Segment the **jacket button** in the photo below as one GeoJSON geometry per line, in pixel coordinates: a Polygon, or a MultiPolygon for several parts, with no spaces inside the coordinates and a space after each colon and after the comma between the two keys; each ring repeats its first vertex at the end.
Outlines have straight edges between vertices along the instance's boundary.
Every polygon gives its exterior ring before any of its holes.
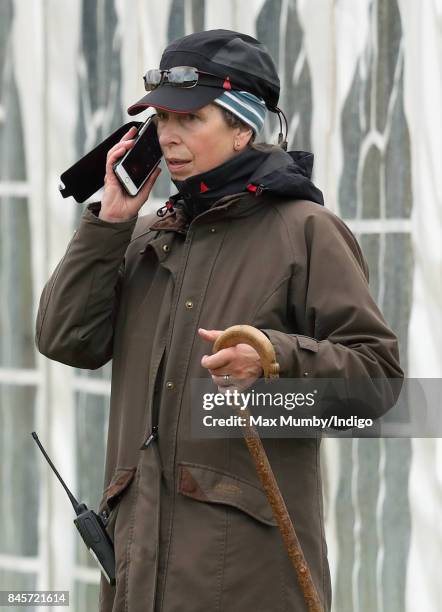
{"type": "Polygon", "coordinates": [[[166,388],[169,390],[173,390],[174,388],[174,383],[171,381],[167,381],[166,384],[166,388]]]}
{"type": "Polygon", "coordinates": [[[170,250],[170,246],[168,244],[164,244],[162,248],[163,251],[165,252],[169,252],[170,250]]]}
{"type": "Polygon", "coordinates": [[[211,229],[210,227],[210,232],[213,233],[217,232],[216,231],[216,230],[213,226],[211,229]]]}
{"type": "Polygon", "coordinates": [[[191,300],[187,300],[185,303],[186,308],[188,309],[192,309],[193,307],[193,302],[191,300]]]}
{"type": "Polygon", "coordinates": [[[310,374],[308,372],[304,372],[303,375],[305,377],[306,377],[310,374]]]}

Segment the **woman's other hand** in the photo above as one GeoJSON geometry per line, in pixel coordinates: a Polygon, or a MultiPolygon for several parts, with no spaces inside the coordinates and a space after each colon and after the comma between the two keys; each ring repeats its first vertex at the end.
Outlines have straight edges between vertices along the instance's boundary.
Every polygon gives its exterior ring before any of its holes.
{"type": "MultiPolygon", "coordinates": [[[[201,361],[201,365],[209,370],[213,381],[221,392],[229,388],[242,391],[248,388],[259,378],[264,374],[259,355],[253,347],[245,343],[241,343],[231,347],[225,348],[211,355],[204,355],[201,361]],[[228,373],[229,379],[224,378],[228,373]]],[[[198,332],[201,338],[210,342],[213,344],[218,337],[223,332],[220,330],[207,330],[199,327],[198,332]]]]}

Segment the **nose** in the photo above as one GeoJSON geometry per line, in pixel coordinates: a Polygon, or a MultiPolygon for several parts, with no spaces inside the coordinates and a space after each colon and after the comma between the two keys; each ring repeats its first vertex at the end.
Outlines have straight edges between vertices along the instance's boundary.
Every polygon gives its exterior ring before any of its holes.
{"type": "Polygon", "coordinates": [[[159,122],[157,128],[157,132],[160,145],[162,149],[169,147],[169,146],[179,144],[181,141],[178,131],[176,128],[175,122],[169,119],[164,122],[159,122]]]}

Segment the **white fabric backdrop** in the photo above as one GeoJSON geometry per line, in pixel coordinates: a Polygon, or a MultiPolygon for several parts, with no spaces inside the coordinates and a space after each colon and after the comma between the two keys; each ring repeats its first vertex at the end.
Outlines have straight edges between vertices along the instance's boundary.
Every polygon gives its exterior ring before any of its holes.
{"type": "MultiPolygon", "coordinates": [[[[86,146],[94,144],[98,127],[112,123],[113,106],[110,101],[95,109],[80,77],[87,80],[88,54],[82,46],[82,1],[62,2],[55,0],[11,0],[15,12],[12,36],[12,67],[19,93],[25,141],[29,214],[33,238],[31,257],[35,299],[34,312],[41,287],[61,257],[72,234],[79,206],[61,199],[57,190],[59,173],[76,160],[80,99],[86,111],[86,146]]],[[[411,231],[414,261],[411,310],[408,338],[409,377],[442,377],[442,123],[442,0],[399,0],[404,56],[404,109],[411,143],[412,199],[411,231]]],[[[281,59],[285,52],[287,14],[296,11],[303,34],[302,47],[293,69],[308,65],[312,100],[310,140],[315,156],[315,180],[324,193],[327,206],[339,213],[339,181],[345,162],[341,120],[343,109],[352,86],[354,72],[372,34],[369,16],[371,0],[282,0],[277,47],[281,59]]],[[[343,448],[337,441],[327,440],[323,453],[329,554],[333,580],[344,588],[344,595],[336,593],[343,608],[335,611],[403,612],[398,603],[385,604],[383,575],[390,577],[396,568],[385,565],[383,526],[388,445],[381,443],[376,464],[380,483],[375,521],[370,532],[377,548],[376,585],[366,593],[373,595],[373,607],[366,610],[359,577],[367,562],[358,519],[362,506],[357,497],[359,444],[351,446],[352,468],[342,466],[343,448]],[[345,561],[341,547],[343,529],[339,492],[343,479],[351,479],[354,519],[347,534],[355,555],[346,582],[338,574],[345,561]]],[[[413,439],[407,488],[411,527],[408,533],[399,533],[409,544],[406,566],[406,611],[437,612],[442,598],[442,585],[438,575],[442,559],[442,441],[413,439]]],[[[141,76],[148,67],[156,66],[167,40],[173,11],[183,8],[185,33],[192,32],[198,2],[142,1],[114,0],[117,27],[111,38],[121,66],[121,80],[108,95],[120,88],[123,118],[128,105],[142,95],[141,76]]],[[[53,458],[75,490],[75,410],[74,389],[88,386],[108,397],[108,381],[79,381],[72,370],[39,357],[35,379],[38,383],[37,426],[45,435],[53,458]]],[[[63,535],[72,531],[64,494],[42,468],[39,525],[40,549],[38,577],[39,588],[71,588],[73,574],[87,585],[97,585],[97,571],[75,564],[74,540],[63,535]]],[[[267,3],[263,0],[250,2],[205,0],[204,29],[224,27],[256,35],[257,18],[267,3]]],[[[97,0],[98,39],[107,37],[103,13],[110,7],[106,0],[97,0]]],[[[25,558],[11,561],[0,554],[0,569],[13,564],[18,568],[33,568],[25,558]]],[[[23,374],[0,368],[2,383],[23,374]]],[[[150,207],[162,203],[169,186],[165,183],[150,207]]],[[[393,533],[398,526],[388,523],[386,529],[393,533]]],[[[0,105],[0,122],[6,120],[0,105]]],[[[304,114],[292,120],[303,122],[304,114]]],[[[374,0],[386,4],[394,0],[374,0]]],[[[10,187],[1,185],[4,194],[10,187]]]]}

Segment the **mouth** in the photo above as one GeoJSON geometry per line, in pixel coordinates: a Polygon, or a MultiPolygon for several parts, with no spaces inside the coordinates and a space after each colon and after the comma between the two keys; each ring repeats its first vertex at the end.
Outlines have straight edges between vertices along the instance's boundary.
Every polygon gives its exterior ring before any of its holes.
{"type": "Polygon", "coordinates": [[[166,162],[168,166],[171,170],[178,170],[185,167],[186,165],[190,163],[190,160],[186,160],[175,158],[168,158],[167,157],[166,162]]]}

